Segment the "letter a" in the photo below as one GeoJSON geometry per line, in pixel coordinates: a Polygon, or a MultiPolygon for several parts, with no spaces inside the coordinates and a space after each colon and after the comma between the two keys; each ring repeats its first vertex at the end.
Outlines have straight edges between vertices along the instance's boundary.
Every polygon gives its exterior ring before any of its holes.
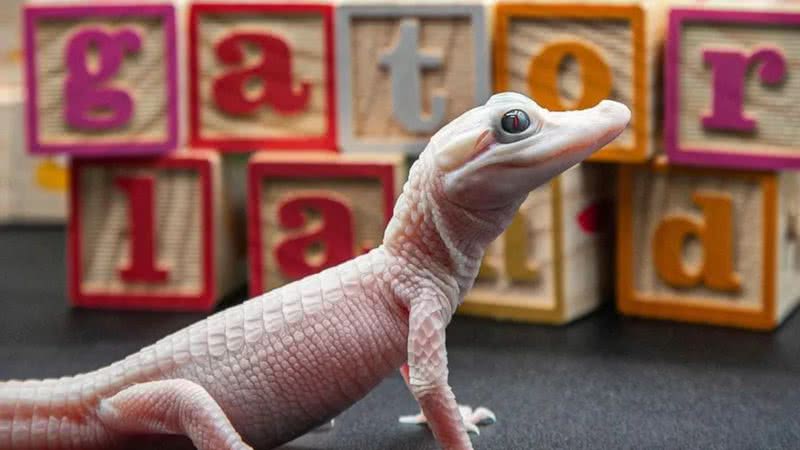
{"type": "Polygon", "coordinates": [[[290,279],[298,279],[344,262],[353,257],[353,225],[351,209],[345,200],[326,193],[326,195],[296,197],[288,200],[279,205],[278,212],[281,225],[286,228],[293,229],[304,227],[306,223],[305,212],[309,210],[317,212],[321,215],[321,224],[314,227],[311,231],[287,237],[277,244],[275,251],[275,257],[283,274],[290,279]],[[315,246],[321,246],[324,257],[320,262],[310,261],[309,254],[315,246]]]}
{"type": "Polygon", "coordinates": [[[446,98],[442,95],[434,95],[431,102],[432,108],[432,114],[427,119],[423,117],[421,101],[421,81],[420,70],[437,69],[442,65],[442,56],[418,52],[419,21],[415,19],[405,19],[400,23],[399,38],[393,49],[382,56],[380,62],[381,66],[389,69],[391,75],[393,112],[399,122],[410,132],[421,133],[433,131],[441,125],[445,117],[446,98]]]}
{"type": "Polygon", "coordinates": [[[213,84],[213,93],[216,104],[225,112],[234,115],[244,115],[252,113],[264,104],[268,104],[277,112],[283,114],[297,113],[307,108],[310,98],[311,86],[309,82],[301,82],[297,90],[293,88],[291,57],[291,52],[287,43],[280,38],[269,34],[251,33],[234,33],[217,44],[216,53],[221,62],[232,65],[245,63],[245,55],[241,46],[248,44],[257,46],[262,56],[261,61],[255,66],[231,72],[216,79],[213,84]],[[262,83],[261,94],[251,100],[246,94],[246,84],[253,79],[260,79],[262,83]]]}
{"type": "Polygon", "coordinates": [[[652,250],[656,271],[662,279],[673,286],[685,288],[693,287],[702,281],[709,288],[724,291],[737,292],[741,287],[741,278],[735,271],[733,261],[733,246],[732,201],[729,195],[707,192],[696,192],[693,197],[694,202],[703,210],[703,217],[699,219],[684,215],[672,215],[665,218],[658,226],[653,237],[652,250]],[[683,259],[683,250],[685,242],[692,235],[700,241],[703,251],[703,261],[696,268],[686,268],[683,259]]]}

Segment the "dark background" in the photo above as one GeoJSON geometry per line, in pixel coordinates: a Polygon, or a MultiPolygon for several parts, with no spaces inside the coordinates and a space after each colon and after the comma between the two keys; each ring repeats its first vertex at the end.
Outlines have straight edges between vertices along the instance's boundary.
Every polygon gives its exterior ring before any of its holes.
{"type": "MultiPolygon", "coordinates": [[[[566,327],[532,326],[456,317],[447,332],[451,383],[460,402],[492,408],[499,421],[472,439],[476,449],[587,448],[639,448],[757,449],[800,448],[800,320],[794,315],[775,333],[762,333],[619,317],[610,304],[595,314],[566,327]]],[[[65,236],[63,227],[0,227],[0,379],[62,376],[90,370],[117,360],[205,315],[188,314],[71,310],[66,303],[65,236]]],[[[415,404],[398,374],[386,380],[373,392],[338,418],[333,431],[312,433],[288,445],[285,449],[437,449],[427,428],[397,424],[397,416],[417,412],[415,404]]],[[[244,289],[222,304],[224,308],[246,297],[244,289]]]]}

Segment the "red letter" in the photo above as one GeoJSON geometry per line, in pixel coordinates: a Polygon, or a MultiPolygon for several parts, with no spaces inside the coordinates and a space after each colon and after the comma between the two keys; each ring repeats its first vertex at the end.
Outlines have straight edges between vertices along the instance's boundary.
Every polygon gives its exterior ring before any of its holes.
{"type": "Polygon", "coordinates": [[[167,281],[168,271],[164,269],[156,267],[155,254],[155,245],[154,190],[155,180],[151,177],[121,177],[116,180],[116,185],[127,194],[129,203],[130,231],[130,264],[126,267],[120,269],[120,277],[127,282],[147,282],[154,283],[167,281]]]}
{"type": "Polygon", "coordinates": [[[262,57],[258,65],[229,73],[215,80],[213,86],[214,100],[222,110],[232,115],[244,115],[253,112],[263,104],[269,104],[280,114],[289,114],[301,111],[308,106],[311,85],[307,82],[301,82],[299,92],[295,93],[292,85],[291,60],[290,50],[286,42],[278,37],[267,34],[249,33],[235,33],[219,42],[216,48],[217,57],[225,64],[244,64],[245,56],[241,48],[245,43],[259,47],[262,57]],[[253,99],[247,98],[245,91],[247,83],[254,79],[261,79],[261,95],[253,99]]]}
{"type": "Polygon", "coordinates": [[[300,228],[306,225],[305,211],[311,210],[319,214],[321,223],[309,232],[285,238],[276,246],[275,257],[282,272],[289,278],[298,279],[344,262],[353,257],[353,225],[350,208],[346,201],[329,194],[325,196],[309,196],[292,198],[282,203],[278,209],[280,224],[287,228],[300,228]],[[309,262],[307,255],[314,245],[322,246],[323,259],[319,263],[309,262]]]}

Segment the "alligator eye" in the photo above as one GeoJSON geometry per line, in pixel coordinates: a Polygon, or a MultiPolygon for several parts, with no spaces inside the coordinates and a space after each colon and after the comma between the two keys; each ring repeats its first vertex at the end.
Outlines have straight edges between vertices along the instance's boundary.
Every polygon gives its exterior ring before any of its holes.
{"type": "Polygon", "coordinates": [[[530,120],[528,116],[524,111],[517,109],[506,112],[503,116],[501,121],[501,125],[504,131],[511,134],[517,134],[526,130],[530,125],[530,120]]]}

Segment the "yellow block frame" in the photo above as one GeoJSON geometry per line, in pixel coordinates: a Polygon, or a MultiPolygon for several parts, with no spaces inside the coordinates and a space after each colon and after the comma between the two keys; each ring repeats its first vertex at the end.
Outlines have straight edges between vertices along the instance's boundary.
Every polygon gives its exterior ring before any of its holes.
{"type": "Polygon", "coordinates": [[[469,300],[464,302],[457,311],[461,314],[536,323],[562,324],[567,322],[564,298],[563,255],[563,233],[561,180],[558,176],[549,183],[552,204],[551,209],[553,229],[552,243],[553,247],[553,283],[554,303],[552,308],[544,308],[497,304],[492,296],[477,296],[473,293],[468,294],[469,300]]]}

